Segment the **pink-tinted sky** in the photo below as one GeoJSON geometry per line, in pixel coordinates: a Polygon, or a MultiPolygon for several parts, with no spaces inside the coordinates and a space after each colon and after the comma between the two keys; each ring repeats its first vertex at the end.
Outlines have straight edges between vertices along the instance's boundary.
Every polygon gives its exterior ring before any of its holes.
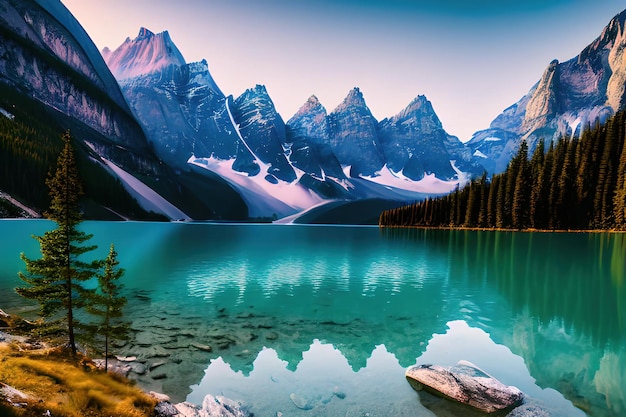
{"type": "Polygon", "coordinates": [[[135,38],[142,25],[156,33],[167,29],[188,63],[207,59],[211,73],[224,93],[236,96],[256,84],[265,84],[277,109],[286,121],[314,93],[330,112],[338,105],[352,87],[359,86],[373,114],[378,120],[398,114],[417,94],[427,95],[447,131],[465,141],[476,131],[487,127],[500,112],[523,96],[540,77],[551,59],[569,60],[598,36],[610,19],[626,7],[622,0],[389,0],[385,1],[355,0],[62,0],[90,35],[99,49],[107,46],[114,50],[127,37],[135,38]]]}

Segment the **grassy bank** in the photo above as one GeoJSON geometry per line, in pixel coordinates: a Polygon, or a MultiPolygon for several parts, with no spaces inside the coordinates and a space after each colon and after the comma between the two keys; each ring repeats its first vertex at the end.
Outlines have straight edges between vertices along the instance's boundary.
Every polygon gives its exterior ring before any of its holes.
{"type": "Polygon", "coordinates": [[[153,416],[157,400],[146,394],[126,378],[99,370],[90,359],[80,354],[72,358],[64,347],[54,347],[58,341],[50,340],[42,341],[30,339],[31,331],[20,330],[15,324],[16,318],[2,318],[10,326],[6,329],[10,334],[0,344],[0,416],[42,416],[46,415],[74,417],[153,416]]]}

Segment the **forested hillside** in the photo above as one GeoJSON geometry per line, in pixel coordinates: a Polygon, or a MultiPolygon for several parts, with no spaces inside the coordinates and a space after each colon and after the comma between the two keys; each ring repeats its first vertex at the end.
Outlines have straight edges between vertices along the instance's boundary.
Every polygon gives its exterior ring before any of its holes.
{"type": "Polygon", "coordinates": [[[555,143],[551,142],[548,149],[541,140],[529,159],[527,143],[522,141],[517,154],[511,161],[503,173],[495,175],[490,179],[485,175],[466,186],[444,197],[429,199],[382,213],[379,222],[380,226],[452,227],[522,229],[573,230],[606,229],[626,230],[626,111],[617,113],[603,125],[598,124],[585,130],[579,138],[562,138],[555,143]]]}
{"type": "MultiPolygon", "coordinates": [[[[55,164],[62,146],[61,135],[66,128],[44,106],[19,94],[15,94],[10,88],[0,85],[0,146],[0,190],[27,204],[40,213],[49,207],[49,198],[45,180],[50,170],[55,164]]],[[[154,215],[146,213],[126,191],[118,180],[107,173],[101,165],[94,163],[88,149],[79,145],[77,157],[82,180],[85,186],[86,196],[82,204],[87,218],[116,218],[113,211],[132,215],[138,218],[154,218],[154,215]]],[[[10,210],[4,209],[5,214],[9,217],[13,214],[10,210]]]]}

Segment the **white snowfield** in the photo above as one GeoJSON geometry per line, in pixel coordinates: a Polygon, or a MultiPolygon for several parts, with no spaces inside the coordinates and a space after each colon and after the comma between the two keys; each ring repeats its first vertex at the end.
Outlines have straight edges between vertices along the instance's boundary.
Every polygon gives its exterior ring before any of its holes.
{"type": "Polygon", "coordinates": [[[248,207],[249,217],[266,217],[274,215],[278,218],[288,216],[309,208],[320,203],[325,200],[310,190],[297,183],[289,183],[279,180],[277,184],[270,183],[264,178],[267,174],[268,165],[260,163],[261,172],[254,176],[249,176],[245,173],[241,173],[231,169],[235,159],[221,160],[213,157],[209,158],[198,158],[191,156],[188,163],[210,171],[218,175],[228,182],[242,197],[248,207]]]}
{"type": "MultiPolygon", "coordinates": [[[[233,170],[232,166],[235,160],[221,160],[215,157],[203,158],[193,156],[188,159],[188,164],[208,170],[220,176],[238,191],[248,206],[250,217],[268,217],[274,215],[279,218],[281,223],[288,223],[297,217],[314,208],[336,200],[326,199],[296,182],[290,183],[279,180],[276,184],[268,182],[265,178],[267,171],[268,165],[260,163],[261,172],[253,177],[233,170]]],[[[463,175],[455,166],[454,161],[450,161],[460,177],[460,180],[444,181],[436,178],[434,174],[429,174],[419,181],[414,181],[399,173],[394,173],[385,166],[375,176],[356,178],[347,181],[349,186],[351,182],[358,183],[362,189],[370,182],[384,187],[369,190],[372,197],[397,199],[401,196],[405,200],[410,200],[412,195],[417,199],[420,194],[443,194],[451,192],[461,183],[461,187],[467,179],[463,175]]],[[[349,172],[350,166],[344,169],[349,172]]]]}
{"type": "MultiPolygon", "coordinates": [[[[452,192],[459,184],[460,180],[445,181],[438,178],[433,174],[426,174],[421,180],[417,181],[411,179],[407,177],[401,172],[394,172],[385,165],[380,171],[376,172],[376,176],[360,176],[364,179],[382,185],[412,192],[430,194],[442,194],[452,192]]],[[[453,167],[459,176],[464,174],[456,168],[453,161],[451,161],[453,167]]],[[[463,177],[460,181],[464,181],[463,177]]]]}
{"type": "Polygon", "coordinates": [[[120,180],[127,191],[137,200],[139,204],[144,210],[162,214],[171,220],[184,221],[192,221],[191,217],[186,214],[176,207],[145,184],[135,177],[110,161],[103,158],[105,164],[120,180]]]}

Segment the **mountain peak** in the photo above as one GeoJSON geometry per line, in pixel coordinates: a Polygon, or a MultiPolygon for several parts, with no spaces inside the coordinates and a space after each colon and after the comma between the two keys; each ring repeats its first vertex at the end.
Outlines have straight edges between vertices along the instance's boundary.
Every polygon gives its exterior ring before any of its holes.
{"type": "Polygon", "coordinates": [[[427,99],[425,95],[418,95],[401,112],[391,118],[390,121],[394,123],[414,124],[419,125],[421,129],[428,127],[428,129],[441,129],[442,125],[432,106],[432,103],[427,99]]]}
{"type": "Polygon", "coordinates": [[[320,105],[320,101],[319,100],[315,95],[311,95],[307,101],[306,104],[308,104],[312,106],[315,106],[320,105]]]}
{"type": "Polygon", "coordinates": [[[368,109],[362,93],[358,87],[353,87],[355,88],[351,89],[345,99],[335,109],[332,113],[337,113],[345,110],[351,108],[365,108],[369,113],[369,109],[368,109]]]}
{"type": "Polygon", "coordinates": [[[294,118],[307,114],[314,113],[322,113],[326,116],[326,110],[319,100],[315,95],[311,95],[305,103],[299,109],[294,116],[294,118]]]}
{"type": "Polygon", "coordinates": [[[138,40],[148,39],[154,36],[154,33],[144,27],[141,27],[139,31],[139,33],[136,39],[135,38],[136,42],[138,40]]]}
{"type": "Polygon", "coordinates": [[[107,53],[103,51],[103,56],[111,71],[118,80],[131,78],[159,71],[169,66],[174,65],[180,66],[185,65],[185,61],[181,53],[172,41],[168,32],[164,31],[158,34],[155,34],[146,28],[140,28],[138,36],[133,40],[128,39],[114,51],[107,53]]]}
{"type": "Polygon", "coordinates": [[[350,90],[346,98],[346,101],[361,102],[365,103],[364,102],[363,94],[362,93],[358,87],[355,87],[351,90],[350,90]]]}

